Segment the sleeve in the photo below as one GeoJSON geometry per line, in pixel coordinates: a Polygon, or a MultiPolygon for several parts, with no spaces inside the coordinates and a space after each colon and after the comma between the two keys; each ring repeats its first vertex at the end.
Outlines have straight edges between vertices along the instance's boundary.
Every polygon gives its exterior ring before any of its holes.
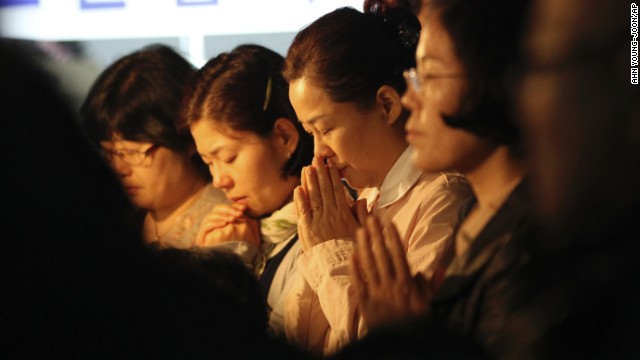
{"type": "Polygon", "coordinates": [[[348,267],[355,245],[352,239],[336,239],[319,244],[300,255],[297,265],[301,275],[298,280],[287,301],[285,317],[287,337],[295,344],[317,355],[330,355],[346,344],[355,340],[361,336],[364,329],[361,318],[358,312],[355,294],[352,290],[348,272],[348,267]]]}
{"type": "MultiPolygon", "coordinates": [[[[288,300],[285,317],[287,336],[293,342],[317,355],[330,355],[345,345],[365,335],[366,329],[358,309],[356,297],[352,289],[348,268],[355,245],[352,239],[336,239],[319,244],[302,254],[298,260],[298,268],[301,275],[288,300]]],[[[454,229],[458,226],[460,208],[471,194],[470,188],[463,179],[442,175],[426,186],[412,192],[411,198],[400,204],[401,208],[391,219],[397,225],[406,245],[408,261],[413,272],[433,272],[435,258],[448,242],[453,240],[454,229]]]]}
{"type": "Polygon", "coordinates": [[[465,181],[457,179],[449,179],[444,174],[433,186],[421,196],[422,200],[419,207],[414,215],[413,223],[405,234],[404,240],[407,245],[407,259],[413,273],[422,273],[431,277],[436,265],[436,258],[444,249],[448,242],[454,241],[455,231],[460,221],[461,208],[472,195],[471,190],[465,181]]]}

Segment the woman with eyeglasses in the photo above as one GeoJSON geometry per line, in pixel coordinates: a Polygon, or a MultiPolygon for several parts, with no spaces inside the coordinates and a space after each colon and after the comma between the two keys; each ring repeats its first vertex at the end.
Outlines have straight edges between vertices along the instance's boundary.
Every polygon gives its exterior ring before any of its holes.
{"type": "Polygon", "coordinates": [[[301,124],[314,137],[315,155],[313,163],[302,171],[302,185],[295,191],[295,202],[300,215],[299,230],[304,252],[298,261],[301,276],[288,302],[285,315],[288,336],[293,341],[317,354],[329,354],[363,335],[366,331],[347,269],[355,246],[355,232],[367,212],[377,214],[385,224],[394,224],[400,230],[404,255],[408,258],[412,273],[431,273],[441,251],[452,238],[462,204],[472,195],[463,177],[455,173],[425,172],[412,165],[413,151],[405,139],[404,127],[409,114],[402,106],[401,96],[406,87],[402,71],[415,65],[415,50],[421,25],[409,9],[396,1],[365,1],[364,13],[352,8],[341,8],[320,18],[297,34],[286,56],[284,74],[290,84],[289,96],[301,124]],[[341,178],[360,192],[360,198],[354,205],[343,193],[341,178]]]}
{"type": "MultiPolygon", "coordinates": [[[[510,106],[509,78],[517,59],[529,1],[500,0],[489,2],[425,0],[420,11],[422,31],[416,55],[417,67],[405,73],[409,87],[402,101],[412,112],[406,127],[408,140],[415,149],[413,161],[416,166],[427,171],[443,171],[456,169],[466,176],[478,201],[470,205],[470,211],[455,235],[455,241],[446,252],[435,276],[428,279],[427,286],[407,276],[407,262],[398,252],[402,240],[394,231],[384,233],[375,219],[368,219],[366,227],[358,232],[358,248],[354,262],[369,265],[352,267],[354,290],[359,296],[364,317],[382,325],[423,315],[427,317],[427,326],[420,328],[426,333],[432,324],[445,326],[441,329],[467,338],[494,357],[502,357],[504,349],[497,339],[508,330],[503,325],[513,309],[524,297],[510,297],[510,291],[527,290],[527,281],[513,281],[530,257],[527,247],[535,235],[521,135],[510,106]],[[402,298],[387,295],[402,291],[407,295],[402,298]],[[379,281],[367,281],[374,273],[379,281]],[[410,306],[411,301],[422,305],[410,306]]],[[[429,349],[428,341],[417,346],[422,349],[429,349]]]]}
{"type": "Polygon", "coordinates": [[[154,45],[126,55],[109,66],[96,80],[82,106],[83,128],[90,139],[100,147],[102,153],[117,175],[132,202],[145,212],[142,230],[146,242],[164,247],[189,248],[195,245],[197,232],[204,217],[213,206],[224,201],[224,194],[209,185],[210,177],[205,166],[198,156],[190,133],[177,127],[183,91],[195,70],[187,60],[167,46],[154,45]]]}

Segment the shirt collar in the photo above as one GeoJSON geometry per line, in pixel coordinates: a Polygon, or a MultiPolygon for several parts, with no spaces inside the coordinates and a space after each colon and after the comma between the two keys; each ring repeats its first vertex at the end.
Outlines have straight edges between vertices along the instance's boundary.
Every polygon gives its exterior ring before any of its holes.
{"type": "Polygon", "coordinates": [[[415,184],[424,172],[415,167],[411,158],[413,149],[410,145],[400,156],[387,174],[381,186],[366,194],[367,202],[370,211],[377,198],[378,201],[377,208],[381,208],[389,206],[404,196],[415,184]]]}

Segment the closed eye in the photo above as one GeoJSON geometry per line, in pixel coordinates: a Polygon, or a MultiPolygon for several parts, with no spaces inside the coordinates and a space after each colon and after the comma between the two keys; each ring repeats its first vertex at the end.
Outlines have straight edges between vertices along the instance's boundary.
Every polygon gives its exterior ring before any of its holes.
{"type": "Polygon", "coordinates": [[[303,130],[308,134],[313,136],[313,132],[303,123],[301,123],[302,127],[303,130]]]}
{"type": "Polygon", "coordinates": [[[234,156],[224,159],[222,159],[223,162],[227,164],[231,164],[236,158],[236,156],[234,156]]]}

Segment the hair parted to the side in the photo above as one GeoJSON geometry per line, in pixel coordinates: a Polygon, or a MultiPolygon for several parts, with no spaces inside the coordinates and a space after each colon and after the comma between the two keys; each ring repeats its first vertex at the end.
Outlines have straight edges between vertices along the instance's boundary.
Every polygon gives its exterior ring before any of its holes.
{"type": "Polygon", "coordinates": [[[338,9],[321,17],[298,33],[289,49],[285,60],[284,73],[286,79],[290,82],[304,77],[324,89],[334,102],[353,102],[365,108],[371,106],[375,100],[377,90],[384,85],[392,86],[400,95],[404,93],[406,86],[402,71],[415,66],[415,52],[420,29],[420,24],[407,1],[395,0],[367,0],[364,5],[364,13],[348,7],[338,9]]]}
{"type": "MultiPolygon", "coordinates": [[[[153,44],[120,58],[102,72],[92,86],[80,110],[83,131],[95,145],[100,141],[110,140],[116,135],[127,141],[150,142],[180,152],[186,151],[195,144],[189,131],[178,126],[183,93],[195,71],[194,66],[173,49],[165,45],[153,44]]],[[[196,153],[191,159],[203,178],[209,179],[210,175],[206,166],[196,153]]]]}
{"type": "Polygon", "coordinates": [[[83,120],[83,128],[92,141],[109,140],[116,134],[127,140],[153,143],[177,150],[181,150],[194,143],[188,131],[178,129],[177,122],[179,117],[182,94],[195,69],[186,59],[169,47],[162,45],[151,45],[121,58],[104,70],[93,84],[80,110],[83,120]]]}
{"type": "Polygon", "coordinates": [[[283,168],[283,176],[299,176],[302,168],[310,163],[313,156],[313,140],[309,134],[304,131],[289,101],[288,92],[288,84],[282,76],[283,57],[275,52],[262,46],[250,44],[245,44],[237,47],[230,52],[221,54],[207,62],[194,76],[184,96],[181,118],[181,126],[185,128],[198,121],[209,121],[220,125],[221,129],[227,128],[239,131],[249,131],[265,138],[272,134],[276,119],[285,118],[294,124],[299,134],[299,140],[297,148],[283,168]]]}
{"type": "Polygon", "coordinates": [[[512,111],[510,89],[508,85],[510,73],[519,58],[520,46],[530,0],[495,0],[491,1],[463,0],[423,0],[421,5],[433,11],[440,18],[443,25],[452,40],[456,54],[464,66],[469,87],[458,112],[444,116],[445,122],[450,126],[464,129],[500,144],[509,145],[516,156],[522,156],[521,136],[512,111]]]}

